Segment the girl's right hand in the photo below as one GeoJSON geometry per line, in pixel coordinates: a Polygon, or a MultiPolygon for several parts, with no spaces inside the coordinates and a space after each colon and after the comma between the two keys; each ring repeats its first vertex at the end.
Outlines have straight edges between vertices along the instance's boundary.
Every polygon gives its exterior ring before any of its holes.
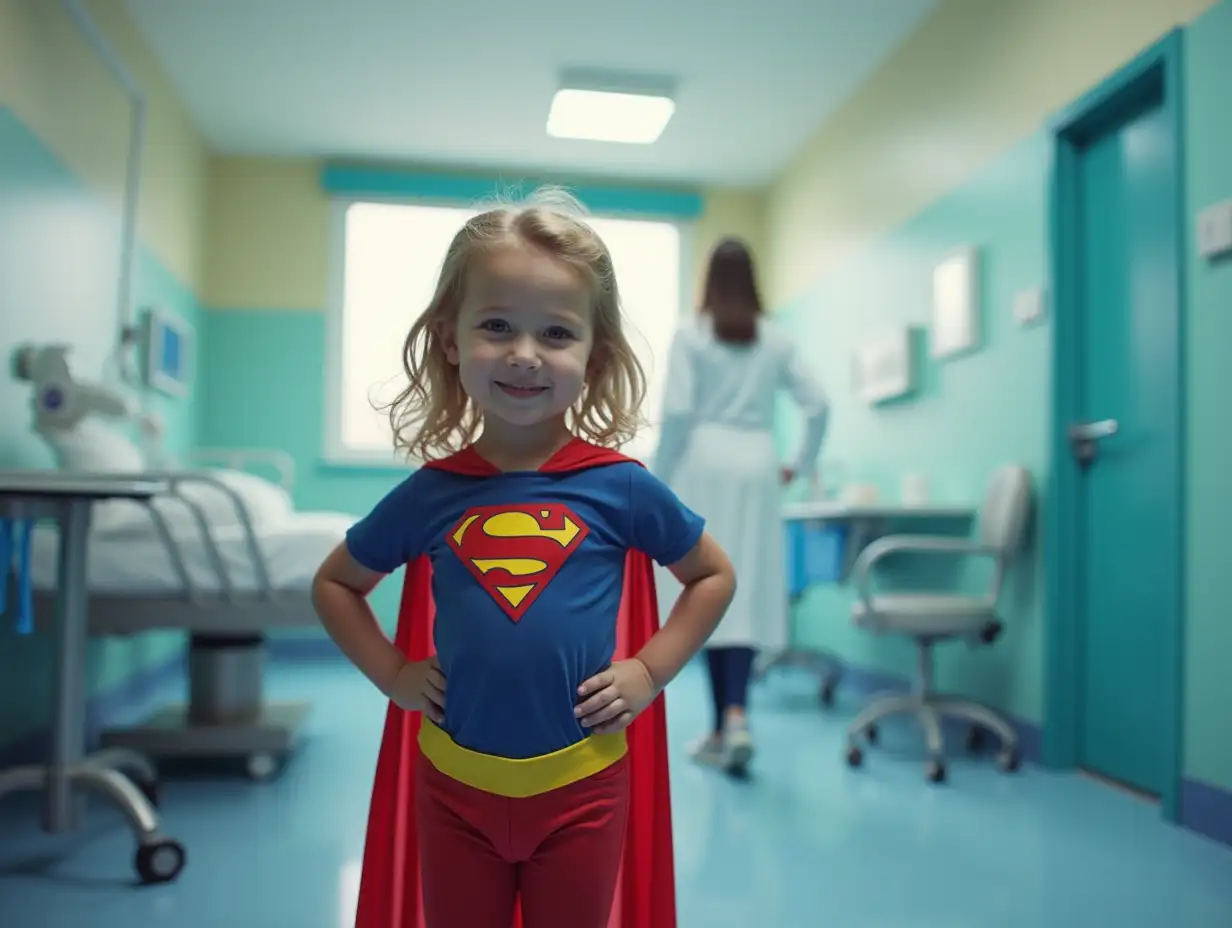
{"type": "Polygon", "coordinates": [[[444,715],[446,680],[436,655],[425,660],[405,663],[399,671],[389,694],[391,700],[404,711],[420,711],[436,724],[443,724],[444,715]]]}

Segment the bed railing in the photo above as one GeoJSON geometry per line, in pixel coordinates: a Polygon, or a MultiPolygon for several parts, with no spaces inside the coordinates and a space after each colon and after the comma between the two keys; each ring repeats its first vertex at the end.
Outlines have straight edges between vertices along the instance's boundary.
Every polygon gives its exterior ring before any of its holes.
{"type": "Polygon", "coordinates": [[[222,493],[236,512],[254,574],[257,598],[275,602],[267,561],[256,536],[252,518],[242,498],[230,487],[206,471],[151,471],[145,476],[169,482],[169,492],[144,503],[179,580],[185,596],[196,605],[202,602],[203,594],[188,570],[180,543],[168,526],[165,516],[154,504],[160,500],[174,499],[190,511],[205,547],[208,559],[218,581],[219,597],[232,604],[239,598],[233,580],[228,571],[217,540],[203,508],[198,502],[184,496],[181,491],[184,486],[193,484],[208,486],[222,493]]]}
{"type": "Polygon", "coordinates": [[[223,466],[235,470],[246,470],[252,465],[266,465],[277,474],[277,484],[288,493],[292,492],[295,476],[295,461],[291,455],[283,451],[270,449],[236,448],[207,448],[192,450],[186,454],[191,462],[207,465],[223,466]]]}

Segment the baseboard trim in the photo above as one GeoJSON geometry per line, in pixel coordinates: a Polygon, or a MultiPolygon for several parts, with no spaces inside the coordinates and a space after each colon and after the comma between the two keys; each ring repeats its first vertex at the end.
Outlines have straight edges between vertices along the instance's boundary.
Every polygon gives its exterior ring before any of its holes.
{"type": "Polygon", "coordinates": [[[1180,825],[1219,843],[1232,846],[1232,791],[1201,780],[1186,778],[1181,782],[1180,805],[1180,825]]]}

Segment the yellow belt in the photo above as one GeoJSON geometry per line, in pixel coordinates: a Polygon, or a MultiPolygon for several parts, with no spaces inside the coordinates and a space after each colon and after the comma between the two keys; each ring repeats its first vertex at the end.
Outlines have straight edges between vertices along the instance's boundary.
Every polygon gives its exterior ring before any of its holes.
{"type": "Polygon", "coordinates": [[[546,755],[521,759],[505,758],[473,751],[457,745],[450,736],[425,717],[418,738],[420,750],[436,769],[453,779],[479,790],[506,797],[521,798],[542,794],[597,774],[622,758],[628,752],[625,731],[602,735],[592,735],[568,747],[546,755]]]}

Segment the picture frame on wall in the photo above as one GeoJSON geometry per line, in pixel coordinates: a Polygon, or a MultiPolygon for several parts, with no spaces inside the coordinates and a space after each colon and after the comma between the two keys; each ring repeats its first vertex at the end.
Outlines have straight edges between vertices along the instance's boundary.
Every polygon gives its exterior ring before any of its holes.
{"type": "Polygon", "coordinates": [[[979,250],[972,246],[967,246],[953,251],[934,268],[933,279],[932,321],[930,335],[930,356],[936,359],[951,357],[969,352],[979,347],[981,339],[979,277],[979,250]]]}
{"type": "Polygon", "coordinates": [[[916,390],[916,370],[914,346],[916,339],[914,329],[908,325],[869,341],[855,351],[852,361],[853,389],[857,397],[869,404],[873,405],[907,397],[916,390]]]}

